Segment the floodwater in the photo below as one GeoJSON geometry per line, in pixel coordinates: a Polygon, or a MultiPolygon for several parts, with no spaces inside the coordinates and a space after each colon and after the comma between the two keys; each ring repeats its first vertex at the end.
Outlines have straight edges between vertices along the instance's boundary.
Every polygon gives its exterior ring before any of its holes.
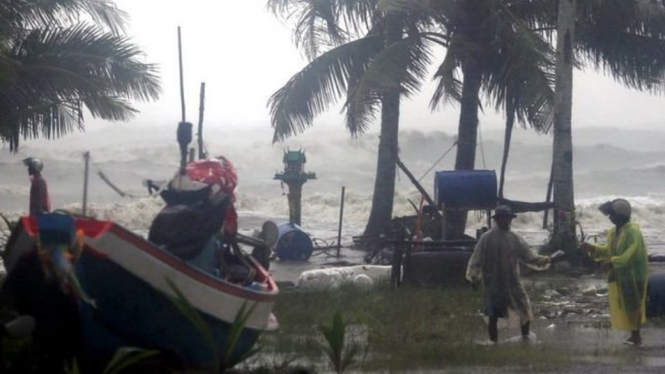
{"type": "MultiPolygon", "coordinates": [[[[542,369],[531,367],[492,367],[460,366],[436,369],[415,369],[411,373],[530,373],[534,372],[571,373],[665,373],[665,329],[661,321],[648,321],[642,330],[643,345],[638,347],[623,344],[629,333],[611,330],[607,305],[606,285],[604,276],[597,274],[574,277],[546,273],[523,277],[530,295],[535,295],[532,300],[534,316],[532,324],[532,340],[523,342],[518,328],[505,328],[499,330],[499,343],[495,345],[498,353],[503,349],[513,349],[517,345],[525,349],[550,350],[556,355],[563,355],[569,362],[558,364],[542,369]]],[[[322,266],[326,261],[318,260],[314,256],[315,261],[302,264],[273,262],[271,268],[277,280],[298,275],[303,269],[322,266]]],[[[477,336],[472,337],[474,344],[485,344],[487,337],[483,331],[477,330],[477,336]]],[[[359,253],[351,252],[343,260],[359,263],[363,260],[359,253]]],[[[328,369],[326,359],[319,362],[308,362],[323,373],[328,369]]],[[[665,273],[665,264],[651,264],[651,273],[665,273]]],[[[356,340],[369,339],[361,325],[354,335],[356,340]]],[[[479,314],[479,324],[483,320],[479,314]]],[[[331,262],[337,259],[329,258],[331,262]]],[[[362,372],[351,370],[347,372],[362,372]]]]}

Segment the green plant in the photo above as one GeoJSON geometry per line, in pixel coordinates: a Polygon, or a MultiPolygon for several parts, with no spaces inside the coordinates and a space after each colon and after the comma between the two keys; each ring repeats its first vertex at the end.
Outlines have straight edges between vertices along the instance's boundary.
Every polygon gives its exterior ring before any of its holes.
{"type": "MultiPolygon", "coordinates": [[[[157,355],[160,352],[151,350],[144,350],[139,348],[127,347],[122,347],[117,350],[112,358],[103,370],[102,374],[116,374],[120,373],[125,369],[134,365],[149,357],[157,355]]],[[[73,359],[71,366],[69,364],[65,364],[65,374],[80,374],[80,368],[77,359],[73,359]]]]}
{"type": "Polygon", "coordinates": [[[167,277],[166,281],[176,296],[166,295],[184,316],[194,325],[206,342],[213,355],[213,361],[216,367],[220,367],[220,361],[216,343],[215,342],[212,333],[201,316],[191,304],[189,301],[171,279],[167,277]]]}
{"type": "Polygon", "coordinates": [[[223,355],[222,370],[231,368],[253,356],[261,350],[261,347],[254,348],[234,359],[234,352],[240,337],[246,325],[250,315],[252,314],[257,305],[255,302],[251,307],[247,308],[247,303],[244,303],[235,317],[223,351],[223,355]]]}
{"type": "Polygon", "coordinates": [[[255,302],[249,309],[245,302],[235,317],[225,344],[221,351],[222,355],[221,360],[219,354],[220,350],[214,339],[212,332],[197,310],[193,307],[189,301],[173,282],[170,278],[166,278],[167,283],[176,296],[166,295],[185,317],[194,325],[206,342],[213,355],[214,367],[223,372],[246,360],[256,354],[261,348],[254,348],[236,358],[234,354],[239,340],[250,316],[258,305],[255,302]]]}
{"type": "Polygon", "coordinates": [[[336,311],[333,317],[332,324],[331,326],[320,325],[319,328],[321,332],[324,336],[329,346],[323,348],[335,369],[336,373],[340,374],[344,372],[346,368],[353,364],[355,357],[359,351],[359,346],[355,343],[345,348],[346,326],[340,311],[336,311]]]}

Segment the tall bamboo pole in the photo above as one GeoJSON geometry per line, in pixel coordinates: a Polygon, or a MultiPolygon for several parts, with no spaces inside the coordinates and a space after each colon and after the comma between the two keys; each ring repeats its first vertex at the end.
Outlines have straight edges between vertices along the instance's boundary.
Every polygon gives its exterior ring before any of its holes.
{"type": "Polygon", "coordinates": [[[82,214],[84,217],[87,213],[88,188],[89,172],[89,167],[90,153],[91,152],[87,151],[84,154],[84,159],[85,163],[84,174],[83,196],[82,209],[82,214]]]}
{"type": "Polygon", "coordinates": [[[181,118],[182,122],[186,122],[186,111],[184,93],[184,78],[183,69],[182,50],[181,33],[181,29],[179,25],[177,29],[178,35],[178,44],[179,66],[180,89],[181,103],[181,118]]]}
{"type": "MultiPolygon", "coordinates": [[[[186,113],[184,91],[184,79],[182,53],[181,28],[178,26],[177,30],[178,34],[178,45],[179,67],[180,86],[181,102],[181,122],[178,127],[178,140],[180,147],[181,156],[180,163],[180,175],[186,175],[186,167],[188,152],[187,145],[189,141],[185,139],[186,129],[186,113]]],[[[191,137],[191,126],[190,124],[189,136],[191,137]]]]}
{"type": "Polygon", "coordinates": [[[198,132],[197,137],[198,135],[198,159],[202,159],[206,157],[205,153],[203,149],[203,137],[202,133],[203,127],[204,109],[205,95],[205,82],[202,82],[200,89],[200,100],[199,113],[198,132]]]}

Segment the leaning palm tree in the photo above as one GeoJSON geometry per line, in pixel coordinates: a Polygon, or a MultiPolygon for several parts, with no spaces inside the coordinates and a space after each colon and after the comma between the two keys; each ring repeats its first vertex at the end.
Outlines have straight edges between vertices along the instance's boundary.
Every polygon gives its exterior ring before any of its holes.
{"type": "Polygon", "coordinates": [[[156,99],[161,92],[155,66],[141,62],[142,52],[125,37],[120,35],[127,17],[125,13],[117,9],[112,2],[101,0],[56,0],[45,2],[22,0],[0,0],[0,92],[0,141],[9,143],[11,152],[18,149],[20,139],[43,137],[52,138],[64,135],[74,130],[83,129],[85,109],[94,117],[111,120],[129,120],[136,112],[129,101],[156,99]],[[85,14],[97,24],[80,23],[76,20],[85,14]]]}
{"type": "Polygon", "coordinates": [[[303,45],[311,61],[305,68],[291,78],[288,83],[272,96],[269,102],[275,134],[274,141],[278,141],[302,131],[312,125],[314,117],[327,109],[342,97],[346,98],[344,106],[347,129],[355,136],[363,133],[380,110],[381,116],[381,125],[374,192],[369,220],[365,230],[365,236],[374,237],[387,231],[392,217],[398,144],[400,99],[416,92],[425,75],[429,58],[428,46],[419,35],[422,28],[426,26],[427,18],[421,19],[402,14],[383,13],[376,10],[376,1],[304,1],[274,0],[269,3],[282,13],[300,14],[296,29],[296,41],[303,45]],[[327,45],[334,45],[321,53],[320,47],[327,45]]]}

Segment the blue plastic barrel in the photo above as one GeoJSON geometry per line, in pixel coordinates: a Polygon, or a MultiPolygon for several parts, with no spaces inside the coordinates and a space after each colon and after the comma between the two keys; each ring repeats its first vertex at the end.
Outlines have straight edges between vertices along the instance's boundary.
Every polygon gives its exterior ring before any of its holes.
{"type": "Polygon", "coordinates": [[[650,318],[665,315],[665,274],[654,274],[649,277],[646,305],[646,316],[650,318]]]}
{"type": "Polygon", "coordinates": [[[435,173],[434,189],[436,202],[437,206],[441,207],[442,202],[447,208],[454,209],[464,209],[471,210],[492,209],[496,206],[497,190],[497,180],[495,171],[491,170],[454,170],[450,171],[439,171],[435,173]]]}
{"type": "Polygon", "coordinates": [[[313,244],[311,238],[297,225],[293,223],[283,223],[278,228],[278,238],[274,250],[276,255],[280,260],[295,261],[307,261],[310,257],[313,251],[313,244]]]}

